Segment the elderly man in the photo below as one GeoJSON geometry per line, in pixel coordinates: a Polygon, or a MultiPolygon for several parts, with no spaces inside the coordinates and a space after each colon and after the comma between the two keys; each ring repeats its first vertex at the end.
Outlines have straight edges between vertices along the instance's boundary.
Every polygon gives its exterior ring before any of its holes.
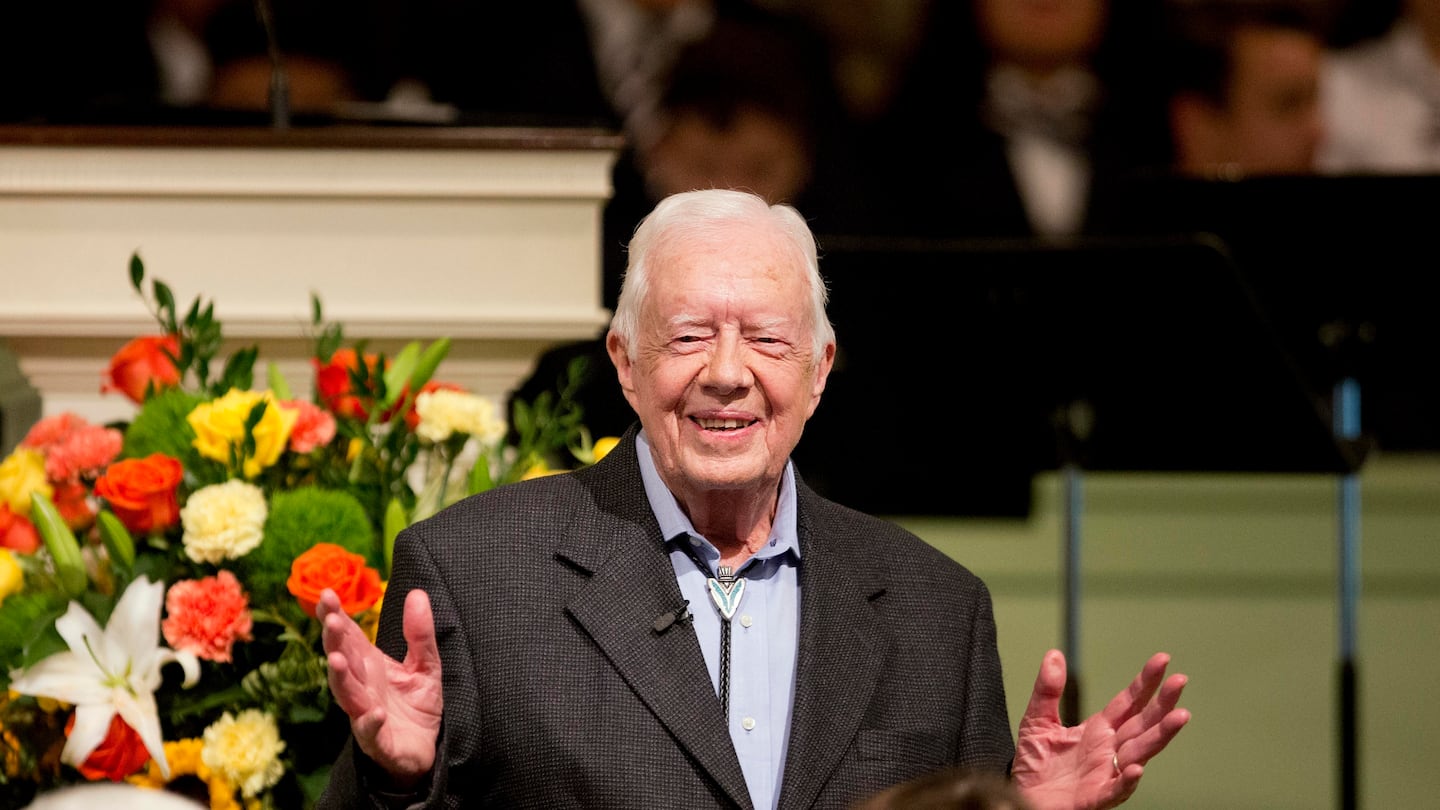
{"type": "Polygon", "coordinates": [[[403,531],[396,544],[389,601],[375,649],[328,593],[320,604],[333,694],[352,719],[353,740],[332,773],[324,806],[842,808],[889,786],[954,764],[1007,773],[1037,808],[1112,807],[1132,794],[1147,762],[1188,722],[1189,712],[1176,706],[1186,678],[1163,675],[1169,658],[1159,653],[1105,709],[1076,727],[1061,727],[1056,710],[1066,674],[1060,653],[1048,653],[1020,729],[1018,752],[1011,740],[989,593],[978,577],[897,526],[826,501],[807,488],[788,459],[823,392],[836,353],[812,234],[796,211],[741,192],[710,190],[671,195],[643,221],[630,246],[630,264],[607,344],[623,389],[640,420],[612,453],[584,471],[504,487],[467,500],[403,531]]]}

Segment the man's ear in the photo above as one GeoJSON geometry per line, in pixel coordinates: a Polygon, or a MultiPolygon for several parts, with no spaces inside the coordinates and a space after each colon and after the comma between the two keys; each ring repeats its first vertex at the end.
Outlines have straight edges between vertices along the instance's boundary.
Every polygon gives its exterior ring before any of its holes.
{"type": "Polygon", "coordinates": [[[606,337],[606,346],[609,357],[616,370],[618,381],[625,396],[633,408],[635,407],[635,388],[633,378],[633,364],[630,360],[627,347],[622,338],[616,331],[610,330],[606,337]]]}
{"type": "Polygon", "coordinates": [[[828,380],[828,376],[833,367],[837,351],[836,343],[832,341],[826,344],[819,358],[812,387],[812,396],[807,412],[807,419],[813,414],[820,401],[828,380]]]}

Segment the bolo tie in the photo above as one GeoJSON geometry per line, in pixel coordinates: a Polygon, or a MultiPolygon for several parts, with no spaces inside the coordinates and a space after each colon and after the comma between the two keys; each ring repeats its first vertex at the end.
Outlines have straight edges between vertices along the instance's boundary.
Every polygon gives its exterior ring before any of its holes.
{"type": "Polygon", "coordinates": [[[708,589],[712,600],[715,604],[721,617],[720,640],[720,673],[719,694],[723,716],[728,720],[729,714],[728,700],[730,689],[730,680],[732,633],[732,619],[744,594],[746,580],[742,577],[737,576],[732,567],[723,565],[718,567],[717,576],[707,578],[708,589]]]}

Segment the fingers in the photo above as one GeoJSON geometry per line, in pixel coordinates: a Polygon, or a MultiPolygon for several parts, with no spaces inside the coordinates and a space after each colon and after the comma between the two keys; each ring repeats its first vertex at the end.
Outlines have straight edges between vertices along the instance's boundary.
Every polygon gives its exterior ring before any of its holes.
{"type": "Polygon", "coordinates": [[[1166,747],[1179,731],[1190,721],[1191,713],[1186,709],[1176,707],[1188,679],[1185,675],[1177,673],[1166,679],[1156,699],[1150,702],[1140,714],[1126,722],[1117,732],[1117,748],[1122,763],[1135,763],[1144,764],[1166,747]]]}
{"type": "Polygon", "coordinates": [[[1122,744],[1119,750],[1121,759],[1127,763],[1126,768],[1142,765],[1162,751],[1189,721],[1191,716],[1187,709],[1177,709],[1163,716],[1159,722],[1122,744]]]}
{"type": "Polygon", "coordinates": [[[1151,656],[1142,669],[1127,687],[1116,695],[1100,713],[1117,729],[1128,720],[1143,711],[1162,683],[1170,658],[1168,653],[1158,652],[1151,656]]]}
{"type": "Polygon", "coordinates": [[[1066,661],[1063,652],[1052,648],[1044,656],[1022,721],[1059,723],[1059,705],[1067,677],[1066,661]]]}
{"type": "Polygon", "coordinates": [[[337,703],[352,719],[363,715],[372,708],[374,703],[367,686],[370,673],[369,657],[380,653],[370,642],[364,632],[352,618],[344,612],[337,596],[331,589],[325,589],[317,603],[317,617],[322,623],[322,644],[327,656],[328,671],[327,678],[331,692],[337,703]]]}
{"type": "Polygon", "coordinates": [[[1125,722],[1119,730],[1123,734],[1128,731],[1132,736],[1158,723],[1176,707],[1188,679],[1185,675],[1176,673],[1164,681],[1157,697],[1147,702],[1139,713],[1125,722]]]}
{"type": "Polygon", "coordinates": [[[427,592],[417,588],[408,593],[404,604],[403,629],[407,644],[406,666],[413,670],[439,670],[440,658],[435,632],[433,616],[427,592]]]}
{"type": "Polygon", "coordinates": [[[339,653],[352,658],[365,653],[365,648],[372,647],[368,638],[353,619],[343,611],[337,596],[330,590],[326,588],[317,604],[317,618],[322,624],[322,645],[327,653],[339,653]]]}

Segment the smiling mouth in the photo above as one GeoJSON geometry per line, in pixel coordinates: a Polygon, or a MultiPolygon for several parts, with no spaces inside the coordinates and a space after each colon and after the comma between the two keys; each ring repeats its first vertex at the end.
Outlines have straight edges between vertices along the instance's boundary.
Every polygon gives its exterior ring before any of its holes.
{"type": "Polygon", "coordinates": [[[731,418],[722,419],[702,418],[691,419],[700,427],[705,430],[726,431],[738,430],[754,424],[756,420],[746,420],[731,418]]]}

